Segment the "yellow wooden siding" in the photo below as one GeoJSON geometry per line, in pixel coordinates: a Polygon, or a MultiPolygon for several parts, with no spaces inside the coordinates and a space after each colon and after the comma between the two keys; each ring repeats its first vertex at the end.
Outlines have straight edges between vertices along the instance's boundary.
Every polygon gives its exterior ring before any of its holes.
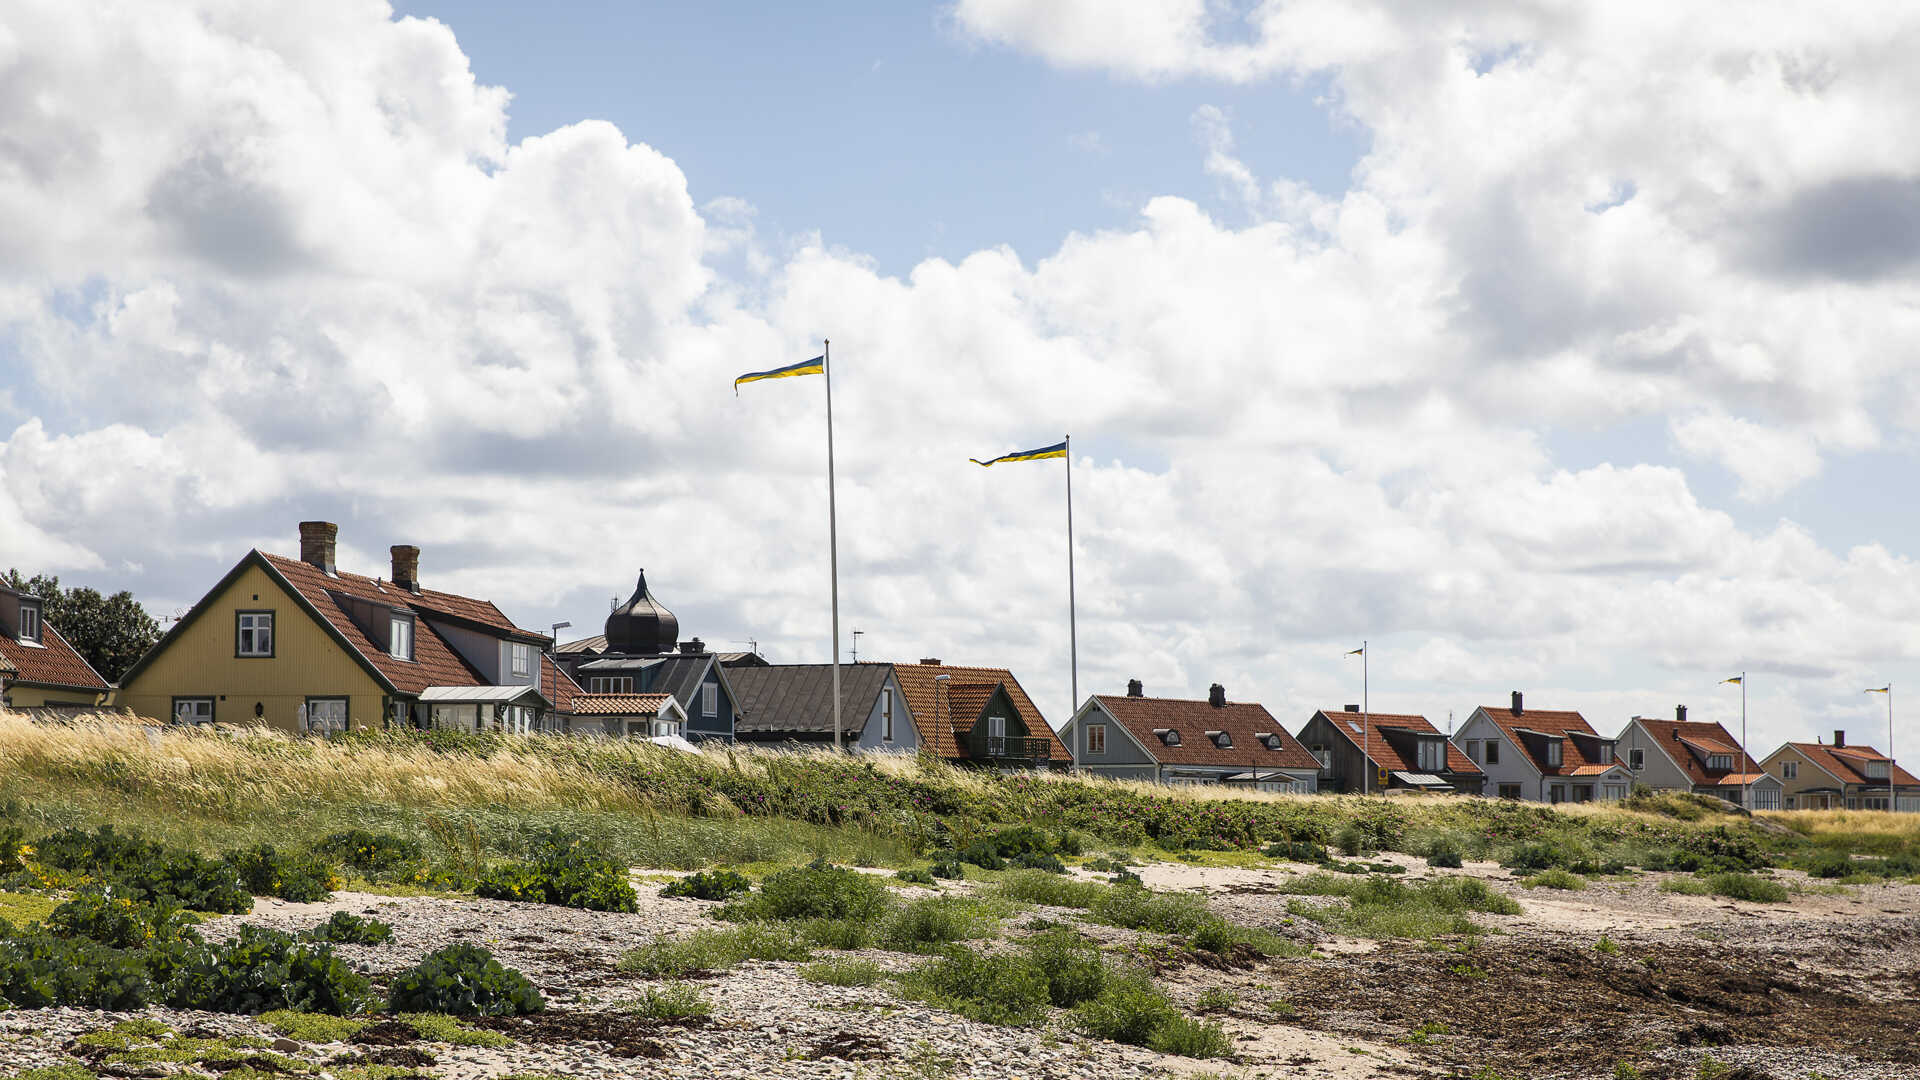
{"type": "Polygon", "coordinates": [[[15,685],[8,685],[5,695],[13,708],[35,708],[50,705],[94,705],[100,703],[102,696],[79,690],[64,690],[15,685]]]}
{"type": "Polygon", "coordinates": [[[348,697],[350,722],[354,728],[380,727],[384,690],[295,599],[259,566],[249,566],[221,593],[204,602],[191,625],[115,696],[115,704],[147,717],[170,719],[174,697],[214,697],[215,722],[252,723],[258,706],[261,721],[290,732],[299,730],[299,710],[310,697],[348,697]],[[274,655],[269,659],[236,657],[236,614],[244,609],[274,611],[274,655]]]}

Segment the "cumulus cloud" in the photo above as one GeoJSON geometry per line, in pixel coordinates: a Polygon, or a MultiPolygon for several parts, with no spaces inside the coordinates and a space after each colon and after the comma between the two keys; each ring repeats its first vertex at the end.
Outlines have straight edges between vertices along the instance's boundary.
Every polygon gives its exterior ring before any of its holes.
{"type": "Polygon", "coordinates": [[[0,321],[18,424],[0,448],[0,541],[48,570],[140,566],[126,581],[165,609],[191,600],[249,544],[286,551],[305,516],[343,521],[343,563],[378,573],[386,543],[420,542],[431,583],[490,596],[528,624],[569,617],[585,632],[640,564],[689,629],[714,642],[756,637],[779,660],[824,657],[824,439],[817,380],[727,390],[731,376],[834,342],[844,611],[870,655],[1011,662],[1057,721],[1066,713],[1065,564],[1058,468],[976,469],[965,460],[1075,433],[1083,691],[1141,675],[1159,692],[1198,692],[1215,679],[1287,716],[1354,698],[1341,651],[1375,640],[1378,705],[1437,713],[1522,683],[1533,700],[1589,707],[1603,727],[1656,708],[1719,667],[1744,666],[1800,688],[1764,699],[1782,736],[1867,663],[1920,656],[1910,617],[1920,578],[1907,553],[1871,545],[1839,553],[1790,521],[1756,532],[1696,498],[1683,466],[1647,455],[1576,467],[1554,460],[1551,433],[1656,418],[1685,456],[1733,469],[1748,499],[1767,501],[1818,475],[1823,455],[1877,444],[1883,398],[1912,394],[1913,282],[1897,197],[1920,169],[1911,140],[1913,18],[1805,14],[1784,5],[1733,24],[1654,4],[1565,12],[1496,2],[1443,12],[1389,4],[1259,3],[1237,18],[1201,0],[1120,5],[960,3],[963,28],[1058,63],[1150,79],[1327,77],[1330,107],[1373,135],[1350,191],[1323,196],[1245,165],[1225,110],[1195,116],[1204,166],[1247,213],[1229,223],[1175,194],[1148,200],[1128,227],[1069,237],[1037,262],[994,248],[887,277],[858,255],[809,242],[774,255],[758,245],[748,204],[708,198],[640,133],[588,121],[509,144],[506,90],[476,84],[450,28],[362,2],[268,11],[250,3],[183,0],[108,8],[27,2],[0,16],[0,214],[0,321]],[[1858,190],[1872,192],[1853,247],[1811,225],[1858,190]]]}

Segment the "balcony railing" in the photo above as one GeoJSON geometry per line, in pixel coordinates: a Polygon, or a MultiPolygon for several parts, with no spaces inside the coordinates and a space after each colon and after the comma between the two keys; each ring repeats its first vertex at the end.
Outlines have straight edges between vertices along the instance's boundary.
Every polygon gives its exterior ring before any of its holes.
{"type": "Polygon", "coordinates": [[[968,737],[967,742],[969,757],[981,760],[1033,762],[1044,763],[1049,759],[1052,747],[1051,741],[1045,738],[1018,736],[990,736],[974,734],[968,737]]]}

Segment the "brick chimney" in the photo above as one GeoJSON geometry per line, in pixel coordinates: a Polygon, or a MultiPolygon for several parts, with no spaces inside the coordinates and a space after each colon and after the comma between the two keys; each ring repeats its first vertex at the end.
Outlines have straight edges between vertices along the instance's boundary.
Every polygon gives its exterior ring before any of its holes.
{"type": "Polygon", "coordinates": [[[1687,707],[1683,704],[1676,706],[1676,721],[1680,723],[1687,723],[1687,707]]]}
{"type": "Polygon", "coordinates": [[[1832,745],[1837,748],[1845,748],[1845,734],[1844,730],[1835,730],[1833,734],[1833,741],[1832,745]]]}
{"type": "Polygon", "coordinates": [[[940,658],[923,658],[918,662],[922,665],[929,666],[941,666],[942,662],[940,658]]]}
{"type": "Polygon", "coordinates": [[[392,567],[392,582],[414,594],[419,594],[418,569],[420,549],[412,545],[394,545],[390,548],[392,567]]]}
{"type": "Polygon", "coordinates": [[[704,642],[697,637],[679,644],[681,654],[695,655],[704,653],[706,648],[704,642]]]}
{"type": "Polygon", "coordinates": [[[336,573],[335,563],[338,528],[337,524],[323,521],[304,521],[299,524],[301,561],[314,566],[331,575],[336,573]]]}
{"type": "Polygon", "coordinates": [[[1361,712],[1361,706],[1358,704],[1346,704],[1344,707],[1344,712],[1357,714],[1361,712]]]}
{"type": "Polygon", "coordinates": [[[1140,698],[1144,696],[1143,691],[1143,685],[1140,679],[1135,678],[1128,681],[1126,696],[1134,698],[1140,698]]]}
{"type": "Polygon", "coordinates": [[[1521,691],[1516,690],[1511,693],[1511,713],[1515,716],[1519,716],[1523,714],[1523,696],[1521,691]]]}
{"type": "Polygon", "coordinates": [[[1208,700],[1211,707],[1222,708],[1227,704],[1224,688],[1221,684],[1215,683],[1210,686],[1208,700]]]}

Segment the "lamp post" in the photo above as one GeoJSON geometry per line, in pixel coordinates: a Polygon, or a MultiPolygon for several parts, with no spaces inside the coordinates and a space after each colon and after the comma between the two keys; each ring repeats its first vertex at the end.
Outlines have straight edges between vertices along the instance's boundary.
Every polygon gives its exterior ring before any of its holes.
{"type": "Polygon", "coordinates": [[[1361,655],[1363,665],[1363,701],[1362,706],[1363,722],[1362,726],[1363,740],[1363,795],[1370,794],[1370,779],[1374,767],[1370,753],[1370,703],[1368,699],[1368,642],[1364,640],[1361,648],[1349,651],[1346,655],[1361,655]]]}
{"type": "Polygon", "coordinates": [[[1868,688],[1867,693],[1882,693],[1887,696],[1889,732],[1887,756],[1889,811],[1895,811],[1897,807],[1897,790],[1895,777],[1894,720],[1892,685],[1890,683],[1881,688],[1868,688]]]}
{"type": "Polygon", "coordinates": [[[569,628],[573,625],[570,621],[561,621],[550,624],[552,643],[550,647],[550,651],[557,651],[557,635],[559,630],[569,628]]]}

